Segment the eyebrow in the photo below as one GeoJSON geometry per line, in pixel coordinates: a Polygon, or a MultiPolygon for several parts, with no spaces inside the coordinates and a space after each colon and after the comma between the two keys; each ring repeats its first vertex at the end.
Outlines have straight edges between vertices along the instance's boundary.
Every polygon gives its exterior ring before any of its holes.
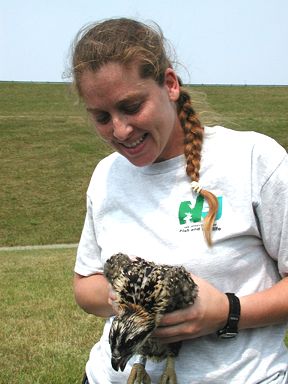
{"type": "Polygon", "coordinates": [[[138,93],[133,92],[135,93],[128,94],[122,99],[117,102],[116,105],[118,106],[141,99],[141,100],[146,98],[147,97],[147,93],[145,92],[140,92],[142,93],[136,92],[138,93]]]}
{"type": "MultiPolygon", "coordinates": [[[[123,99],[119,100],[116,104],[116,106],[121,108],[125,104],[139,100],[139,99],[144,100],[147,98],[147,92],[136,93],[134,92],[130,94],[127,94],[123,99]]],[[[102,112],[102,109],[96,108],[90,107],[92,108],[87,107],[86,110],[89,112],[102,112]]]]}

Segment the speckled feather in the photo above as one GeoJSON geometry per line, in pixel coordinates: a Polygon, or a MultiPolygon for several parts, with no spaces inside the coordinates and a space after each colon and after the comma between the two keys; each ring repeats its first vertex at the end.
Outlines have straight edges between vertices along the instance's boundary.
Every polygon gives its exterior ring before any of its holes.
{"type": "Polygon", "coordinates": [[[197,286],[185,268],[180,266],[160,265],[150,262],[138,257],[132,260],[126,255],[119,253],[107,260],[104,267],[104,274],[113,287],[117,297],[116,301],[119,307],[119,313],[113,320],[110,332],[110,341],[112,357],[119,360],[123,354],[127,355],[140,354],[155,360],[161,360],[170,355],[177,355],[182,343],[177,343],[170,345],[165,345],[158,343],[156,339],[148,338],[159,323],[163,314],[182,308],[194,303],[198,292],[197,286]]]}

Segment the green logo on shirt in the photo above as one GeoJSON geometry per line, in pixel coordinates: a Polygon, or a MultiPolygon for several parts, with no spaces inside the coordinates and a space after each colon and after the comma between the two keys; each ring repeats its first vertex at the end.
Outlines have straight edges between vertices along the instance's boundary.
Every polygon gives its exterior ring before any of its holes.
{"type": "MultiPolygon", "coordinates": [[[[180,203],[178,216],[180,225],[181,224],[186,224],[199,222],[208,214],[208,210],[203,209],[204,203],[204,197],[200,195],[198,195],[194,207],[191,202],[192,201],[185,201],[180,203]]],[[[218,201],[218,209],[215,220],[218,220],[222,215],[222,195],[221,197],[217,197],[218,201]]]]}

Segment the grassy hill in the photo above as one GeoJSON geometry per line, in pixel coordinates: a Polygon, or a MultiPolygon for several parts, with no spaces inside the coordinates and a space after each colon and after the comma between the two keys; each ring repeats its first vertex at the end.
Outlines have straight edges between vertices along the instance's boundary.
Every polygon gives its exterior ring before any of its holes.
{"type": "Polygon", "coordinates": [[[69,94],[69,87],[64,84],[1,83],[0,116],[1,164],[0,182],[1,186],[1,219],[0,233],[1,245],[16,245],[78,242],[83,220],[85,208],[85,193],[90,176],[97,162],[107,153],[107,149],[94,133],[82,109],[69,94]]]}
{"type": "MultiPolygon", "coordinates": [[[[0,87],[0,139],[1,149],[0,198],[1,202],[0,225],[0,246],[25,245],[78,242],[82,227],[85,211],[85,194],[91,174],[98,161],[111,150],[98,138],[88,120],[84,109],[72,95],[68,84],[18,83],[1,82],[0,87]]],[[[195,106],[198,111],[204,111],[201,115],[204,121],[214,121],[239,130],[254,130],[265,133],[275,138],[287,149],[288,145],[288,87],[210,86],[192,87],[192,93],[195,100],[195,106]]]]}

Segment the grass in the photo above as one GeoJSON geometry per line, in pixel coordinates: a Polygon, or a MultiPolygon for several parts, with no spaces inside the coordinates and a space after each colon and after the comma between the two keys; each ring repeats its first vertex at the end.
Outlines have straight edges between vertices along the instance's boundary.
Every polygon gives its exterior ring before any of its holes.
{"type": "MultiPolygon", "coordinates": [[[[78,241],[81,232],[85,211],[85,194],[91,174],[98,161],[111,150],[95,135],[80,104],[76,104],[66,84],[8,83],[0,83],[0,152],[1,169],[0,178],[0,198],[1,202],[0,219],[0,246],[59,243],[74,243],[78,241]]],[[[79,384],[91,348],[99,337],[102,329],[102,321],[81,311],[74,302],[72,290],[72,279],[75,256],[75,249],[57,249],[53,250],[41,250],[0,252],[0,292],[3,292],[0,303],[0,362],[0,383],[23,384],[79,384]]],[[[287,129],[288,123],[288,87],[203,87],[194,87],[192,92],[196,109],[205,111],[201,116],[206,121],[216,120],[239,130],[250,129],[265,133],[275,138],[287,149],[288,145],[287,129]]],[[[288,346],[288,333],[285,340],[288,346]]]]}
{"type": "Polygon", "coordinates": [[[3,294],[0,303],[0,337],[1,341],[0,350],[1,367],[0,372],[0,383],[21,384],[80,384],[90,349],[98,339],[102,330],[102,320],[86,314],[76,306],[72,292],[72,279],[75,256],[75,249],[58,249],[56,250],[44,250],[0,252],[0,290],[3,294]]]}
{"type": "MultiPolygon", "coordinates": [[[[83,108],[75,103],[66,84],[12,83],[1,82],[0,87],[1,94],[0,103],[0,157],[1,165],[0,182],[1,186],[0,193],[1,208],[0,213],[0,246],[27,245],[59,243],[73,243],[78,242],[82,227],[85,211],[85,193],[93,170],[98,161],[111,150],[97,137],[88,121],[83,108]]],[[[220,122],[239,130],[251,129],[265,133],[275,138],[287,149],[288,145],[287,127],[288,123],[288,87],[270,87],[198,86],[192,88],[196,108],[207,110],[202,116],[203,120],[216,117],[211,108],[220,116],[220,122]]]]}
{"type": "Polygon", "coordinates": [[[85,209],[85,193],[90,176],[97,162],[108,152],[107,148],[94,133],[81,109],[69,95],[67,86],[63,84],[40,84],[0,83],[1,92],[0,111],[1,171],[0,176],[1,192],[0,237],[2,246],[77,242],[82,225],[85,209]]]}
{"type": "Polygon", "coordinates": [[[230,127],[239,130],[253,130],[270,136],[275,139],[288,150],[288,137],[287,133],[288,119],[288,86],[281,87],[249,86],[225,86],[209,87],[204,86],[199,88],[195,87],[194,89],[200,92],[206,92],[209,105],[217,112],[223,122],[230,127]]]}

